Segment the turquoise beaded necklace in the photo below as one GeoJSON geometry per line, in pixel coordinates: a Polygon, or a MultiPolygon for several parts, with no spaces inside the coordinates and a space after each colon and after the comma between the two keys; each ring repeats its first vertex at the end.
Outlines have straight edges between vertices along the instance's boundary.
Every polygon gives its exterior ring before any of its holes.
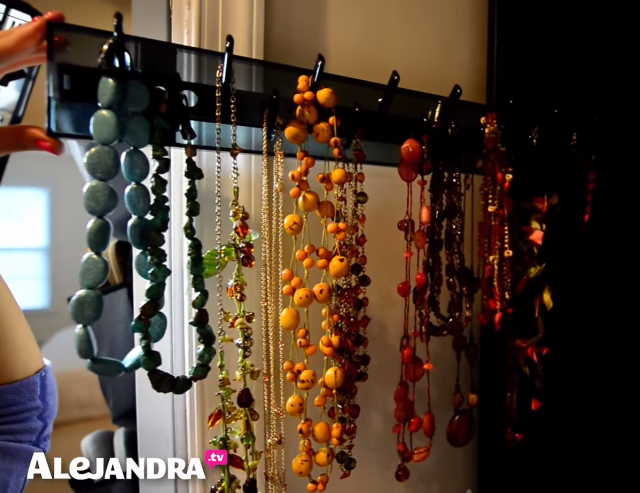
{"type": "Polygon", "coordinates": [[[210,364],[215,356],[215,336],[209,324],[209,315],[205,308],[208,298],[204,283],[202,245],[195,235],[194,219],[199,213],[196,182],[205,176],[193,159],[195,150],[189,141],[195,136],[189,126],[183,126],[183,135],[188,135],[185,176],[189,181],[185,195],[187,216],[184,232],[189,242],[188,249],[191,284],[197,295],[192,303],[195,313],[190,323],[196,330],[200,344],[196,351],[196,362],[188,376],[174,376],[159,369],[162,363],[161,354],[152,347],[164,337],[168,320],[162,311],[167,278],[172,274],[166,266],[167,255],[163,247],[169,224],[169,199],[165,194],[168,182],[162,175],[169,172],[171,164],[165,144],[170,137],[171,128],[167,114],[168,108],[166,94],[161,98],[154,116],[153,129],[144,113],[150,105],[151,95],[142,83],[134,79],[123,81],[122,77],[106,76],[99,81],[98,102],[101,108],[92,116],[90,132],[98,145],[85,155],[85,168],[93,180],[86,185],[83,191],[85,210],[94,217],[87,226],[87,244],[90,250],[82,259],[80,271],[80,289],[70,301],[70,314],[76,325],[76,348],[80,357],[88,360],[87,369],[101,376],[116,377],[141,369],[147,371],[152,386],[156,392],[182,394],[189,390],[194,382],[205,379],[211,370],[210,364]],[[109,275],[109,265],[103,255],[110,242],[112,227],[106,216],[117,208],[118,195],[108,182],[117,176],[120,166],[124,176],[130,183],[125,192],[125,204],[132,217],[127,226],[127,235],[132,246],[139,250],[134,262],[135,271],[149,282],[145,291],[145,299],[131,325],[132,332],[140,334],[140,343],[122,360],[99,356],[91,325],[101,318],[103,307],[102,295],[98,289],[105,283],[109,275]],[[151,178],[151,193],[142,182],[148,177],[150,166],[147,156],[140,150],[148,145],[152,141],[153,172],[151,178]],[[131,147],[120,157],[111,145],[119,140],[131,147]]]}

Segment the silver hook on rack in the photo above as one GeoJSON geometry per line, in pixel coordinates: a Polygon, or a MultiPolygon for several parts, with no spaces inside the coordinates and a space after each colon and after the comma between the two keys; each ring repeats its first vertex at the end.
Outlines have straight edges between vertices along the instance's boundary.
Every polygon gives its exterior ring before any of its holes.
{"type": "Polygon", "coordinates": [[[131,57],[127,51],[124,42],[124,22],[122,14],[117,11],[113,17],[113,37],[108,41],[104,45],[100,51],[100,55],[98,58],[98,68],[113,69],[129,72],[131,69],[131,57]]]}
{"type": "Polygon", "coordinates": [[[98,67],[106,69],[116,69],[122,71],[128,71],[132,70],[131,63],[131,58],[126,49],[124,40],[123,17],[122,13],[116,12],[114,16],[113,25],[114,26],[113,37],[103,45],[98,60],[98,67]]]}
{"type": "Polygon", "coordinates": [[[310,91],[315,92],[319,89],[320,81],[324,73],[326,62],[324,57],[322,54],[318,54],[315,64],[314,72],[311,79],[310,91]]]}
{"type": "Polygon", "coordinates": [[[222,82],[223,86],[228,86],[230,82],[232,76],[233,66],[234,39],[232,35],[227,35],[226,39],[225,48],[225,52],[224,56],[223,65],[222,82]]]}
{"type": "Polygon", "coordinates": [[[378,99],[378,108],[380,113],[385,114],[387,113],[390,107],[391,101],[395,92],[399,85],[400,79],[399,73],[395,70],[393,70],[383,95],[378,99]]]}

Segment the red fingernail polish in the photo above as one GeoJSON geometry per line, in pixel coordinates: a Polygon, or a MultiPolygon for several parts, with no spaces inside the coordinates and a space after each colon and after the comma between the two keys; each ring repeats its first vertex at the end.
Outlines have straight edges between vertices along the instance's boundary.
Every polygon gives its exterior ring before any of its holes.
{"type": "Polygon", "coordinates": [[[34,23],[40,20],[43,17],[37,16],[33,18],[31,22],[32,23],[34,23]]]}
{"type": "Polygon", "coordinates": [[[42,151],[50,153],[57,156],[58,154],[56,150],[49,142],[41,140],[36,143],[37,148],[42,151]]]}

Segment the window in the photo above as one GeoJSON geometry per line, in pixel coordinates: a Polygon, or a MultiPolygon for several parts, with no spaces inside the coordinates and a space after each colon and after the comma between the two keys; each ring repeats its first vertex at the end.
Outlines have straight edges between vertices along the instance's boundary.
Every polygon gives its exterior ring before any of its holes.
{"type": "Polygon", "coordinates": [[[50,197],[49,190],[43,188],[21,187],[0,187],[0,273],[10,288],[22,310],[45,310],[51,308],[50,267],[50,197]]]}

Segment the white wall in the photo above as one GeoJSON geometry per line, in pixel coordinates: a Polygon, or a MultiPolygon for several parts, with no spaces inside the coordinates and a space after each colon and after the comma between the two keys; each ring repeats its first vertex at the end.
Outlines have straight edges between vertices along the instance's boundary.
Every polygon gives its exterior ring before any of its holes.
{"type": "MultiPolygon", "coordinates": [[[[327,0],[320,2],[285,0],[269,0],[266,4],[265,59],[312,69],[317,53],[323,53],[327,62],[326,72],[386,83],[393,68],[400,73],[402,87],[443,95],[447,95],[454,84],[460,84],[464,92],[463,99],[485,102],[487,27],[487,1],[457,0],[446,2],[431,0],[398,0],[391,2],[380,0],[327,0]]],[[[403,239],[395,224],[404,216],[406,187],[393,168],[366,166],[365,188],[370,198],[367,204],[367,271],[373,281],[369,292],[371,324],[369,352],[372,358],[369,381],[359,386],[357,399],[362,408],[354,454],[359,464],[350,479],[338,481],[338,474],[333,477],[327,491],[342,493],[354,490],[372,493],[401,492],[459,493],[476,489],[476,440],[463,449],[455,449],[447,444],[444,432],[452,413],[451,400],[455,378],[455,360],[450,338],[433,341],[431,354],[436,367],[432,381],[433,408],[436,415],[437,431],[431,456],[426,463],[410,465],[411,478],[405,485],[395,482],[394,473],[398,460],[395,450],[396,437],[392,433],[394,404],[393,393],[398,381],[399,354],[397,349],[402,330],[403,304],[396,292],[396,286],[404,278],[403,239]]],[[[297,453],[296,420],[289,418],[287,454],[290,460],[297,453]]],[[[305,492],[305,482],[289,472],[287,489],[293,493],[305,492]]],[[[462,385],[466,392],[469,374],[468,365],[462,364],[462,385]]],[[[467,228],[467,259],[471,256],[471,232],[467,228]]],[[[418,405],[424,407],[425,391],[418,395],[418,405]]],[[[472,224],[470,200],[466,224],[472,224]]],[[[319,319],[316,315],[313,330],[318,335],[319,319]]]]}
{"type": "MultiPolygon", "coordinates": [[[[51,244],[52,310],[44,312],[30,312],[26,316],[38,340],[41,344],[57,331],[72,324],[68,314],[67,298],[77,290],[79,262],[85,248],[85,229],[89,216],[85,213],[82,200],[82,189],[84,181],[70,153],[58,158],[47,154],[30,152],[12,155],[2,181],[2,186],[47,186],[51,192],[51,244]]],[[[131,0],[94,0],[90,2],[83,0],[30,0],[31,4],[42,12],[56,10],[64,12],[69,23],[110,30],[114,12],[121,11],[125,18],[127,33],[131,8],[131,0]]],[[[43,66],[36,82],[23,123],[43,126],[46,122],[46,70],[43,66]]]]}

